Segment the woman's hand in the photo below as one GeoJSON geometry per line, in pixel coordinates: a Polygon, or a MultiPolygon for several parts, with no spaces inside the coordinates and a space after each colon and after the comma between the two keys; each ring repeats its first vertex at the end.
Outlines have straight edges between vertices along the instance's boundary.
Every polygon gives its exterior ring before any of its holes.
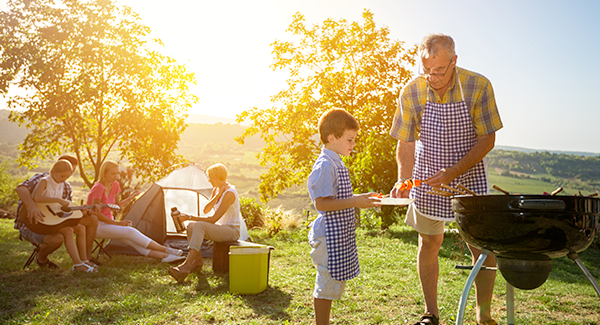
{"type": "Polygon", "coordinates": [[[215,197],[217,201],[218,202],[221,198],[227,189],[229,188],[230,184],[226,182],[223,186],[213,188],[215,189],[215,197]]]}
{"type": "Polygon", "coordinates": [[[123,221],[118,221],[114,224],[121,226],[132,226],[132,221],[130,220],[121,220],[123,221]]]}

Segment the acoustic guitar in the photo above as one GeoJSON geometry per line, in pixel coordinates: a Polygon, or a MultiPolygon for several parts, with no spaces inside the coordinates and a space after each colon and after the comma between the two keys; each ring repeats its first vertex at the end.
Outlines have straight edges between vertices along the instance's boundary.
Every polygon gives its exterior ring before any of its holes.
{"type": "MultiPolygon", "coordinates": [[[[44,219],[34,224],[27,217],[27,209],[24,204],[19,213],[19,217],[25,226],[34,232],[40,234],[50,234],[55,233],[60,229],[64,227],[71,227],[77,225],[83,216],[82,210],[95,208],[95,205],[75,206],[76,205],[63,206],[59,203],[35,203],[44,216],[44,219]]],[[[120,210],[119,206],[115,204],[98,204],[100,208],[108,207],[114,210],[120,210]]]]}

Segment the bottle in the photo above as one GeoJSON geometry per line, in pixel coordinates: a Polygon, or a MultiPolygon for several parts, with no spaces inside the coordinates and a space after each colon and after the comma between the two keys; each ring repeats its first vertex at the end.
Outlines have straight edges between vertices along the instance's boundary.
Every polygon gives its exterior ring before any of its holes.
{"type": "Polygon", "coordinates": [[[179,217],[181,214],[181,212],[176,208],[178,207],[175,207],[171,208],[171,216],[176,229],[177,233],[183,233],[185,230],[185,228],[182,222],[179,217]]]}

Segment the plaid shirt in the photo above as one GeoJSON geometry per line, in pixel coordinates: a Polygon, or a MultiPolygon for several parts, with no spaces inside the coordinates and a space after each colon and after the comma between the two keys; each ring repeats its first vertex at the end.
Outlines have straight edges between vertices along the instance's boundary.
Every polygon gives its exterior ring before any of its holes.
{"type": "MultiPolygon", "coordinates": [[[[33,192],[41,179],[50,173],[46,172],[44,173],[40,173],[36,174],[29,179],[24,181],[17,186],[26,186],[31,194],[33,192]]],[[[18,202],[15,221],[14,229],[19,229],[24,226],[19,217],[19,213],[23,206],[23,203],[20,199],[18,202]]],[[[72,201],[72,188],[68,182],[64,182],[63,193],[62,198],[67,200],[72,201]]]]}
{"type": "MultiPolygon", "coordinates": [[[[452,83],[442,98],[435,90],[429,89],[429,98],[432,102],[442,104],[460,102],[462,98],[456,77],[460,78],[465,100],[472,119],[476,134],[480,136],[492,134],[502,128],[502,124],[496,104],[492,86],[488,79],[479,74],[457,67],[452,83]]],[[[418,77],[406,86],[402,92],[399,106],[396,111],[390,133],[395,139],[408,142],[412,142],[419,139],[422,115],[427,99],[428,86],[425,77],[418,77]]]]}

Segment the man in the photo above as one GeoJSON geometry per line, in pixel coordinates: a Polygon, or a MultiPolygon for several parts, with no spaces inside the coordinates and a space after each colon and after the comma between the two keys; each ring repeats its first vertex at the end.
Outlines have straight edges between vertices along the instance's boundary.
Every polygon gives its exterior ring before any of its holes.
{"type": "MultiPolygon", "coordinates": [[[[486,169],[483,159],[494,146],[495,132],[503,127],[496,105],[491,83],[483,76],[456,66],[457,58],[452,37],[441,34],[432,34],[425,37],[418,48],[422,74],[406,86],[401,95],[399,108],[396,112],[390,134],[398,140],[397,155],[399,182],[412,178],[424,181],[421,186],[401,190],[395,187],[391,193],[392,197],[415,198],[415,202],[409,206],[405,222],[419,232],[417,266],[425,303],[425,313],[416,325],[440,323],[437,301],[437,286],[439,273],[438,254],[443,241],[445,221],[453,221],[454,217],[449,198],[427,194],[432,187],[439,187],[444,184],[454,187],[460,184],[481,195],[487,194],[489,188],[486,169]]],[[[490,308],[495,278],[495,271],[481,270],[475,280],[478,324],[498,324],[491,318],[490,308]]],[[[479,249],[469,246],[474,264],[480,253],[479,249]]],[[[487,266],[495,266],[495,257],[491,254],[483,263],[487,266]]]]}
{"type": "MultiPolygon", "coordinates": [[[[27,228],[19,218],[20,213],[24,204],[27,210],[26,218],[32,223],[37,223],[43,220],[44,216],[35,203],[32,198],[32,194],[36,186],[42,178],[49,173],[38,173],[17,186],[16,191],[20,199],[18,203],[17,208],[14,228],[18,230],[22,238],[35,244],[40,245],[40,249],[34,261],[41,267],[58,268],[58,265],[52,262],[48,259],[48,255],[60,248],[64,240],[61,234],[57,232],[50,234],[38,234],[27,228]]],[[[98,221],[96,216],[85,213],[79,224],[86,226],[86,254],[88,260],[92,260],[91,255],[97,227],[98,227],[98,221]]],[[[62,155],[58,160],[66,160],[70,162],[73,167],[73,173],[79,164],[77,158],[71,155],[62,155]]],[[[63,198],[72,201],[72,190],[70,185],[66,182],[63,192],[63,198]]],[[[98,264],[96,260],[92,262],[98,264]]]]}

